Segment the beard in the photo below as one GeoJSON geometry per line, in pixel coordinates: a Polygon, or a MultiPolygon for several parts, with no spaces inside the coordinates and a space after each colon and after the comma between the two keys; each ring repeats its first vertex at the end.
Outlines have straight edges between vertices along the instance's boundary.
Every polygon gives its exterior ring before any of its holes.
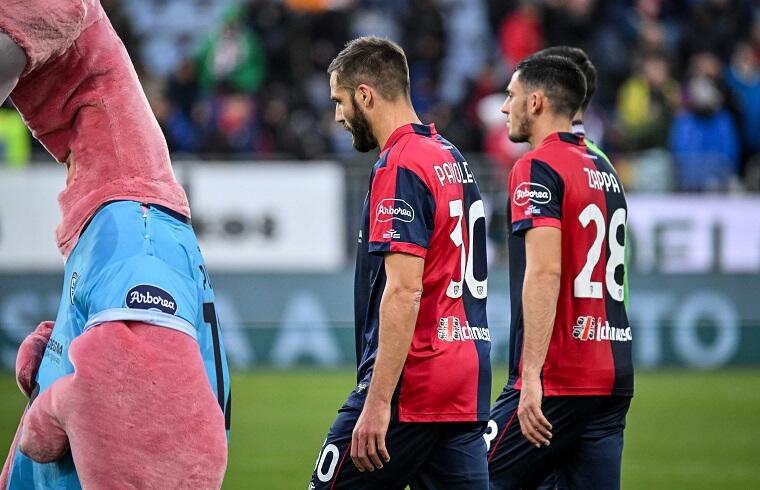
{"type": "Polygon", "coordinates": [[[372,132],[370,123],[364,114],[352,98],[353,112],[353,118],[347,119],[344,125],[348,131],[352,134],[352,143],[354,148],[358,151],[364,153],[377,148],[378,143],[372,132]]]}
{"type": "Polygon", "coordinates": [[[528,142],[530,137],[530,126],[527,115],[527,101],[524,102],[522,109],[523,118],[518,119],[512,118],[512,114],[510,114],[510,118],[511,122],[509,130],[509,138],[512,142],[519,143],[528,142]]]}

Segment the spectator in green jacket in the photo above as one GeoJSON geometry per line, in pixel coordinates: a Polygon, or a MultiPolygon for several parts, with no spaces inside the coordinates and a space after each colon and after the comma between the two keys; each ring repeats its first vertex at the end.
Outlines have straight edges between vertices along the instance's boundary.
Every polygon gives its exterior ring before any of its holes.
{"type": "Polygon", "coordinates": [[[198,76],[201,88],[205,93],[210,93],[220,86],[226,87],[236,92],[249,94],[254,93],[261,87],[265,76],[265,54],[258,39],[252,31],[246,29],[240,8],[235,7],[226,14],[222,23],[218,30],[209,36],[202,46],[198,58],[198,76]]]}

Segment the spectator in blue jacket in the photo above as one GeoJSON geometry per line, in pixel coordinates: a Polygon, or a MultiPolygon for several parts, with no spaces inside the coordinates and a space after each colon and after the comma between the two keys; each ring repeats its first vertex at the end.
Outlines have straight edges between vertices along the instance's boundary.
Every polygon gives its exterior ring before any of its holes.
{"type": "Polygon", "coordinates": [[[725,190],[738,180],[740,153],[739,133],[734,119],[725,108],[723,97],[713,81],[706,77],[699,76],[691,79],[688,84],[687,97],[687,107],[675,119],[671,128],[669,145],[675,161],[676,179],[681,191],[725,190]]]}

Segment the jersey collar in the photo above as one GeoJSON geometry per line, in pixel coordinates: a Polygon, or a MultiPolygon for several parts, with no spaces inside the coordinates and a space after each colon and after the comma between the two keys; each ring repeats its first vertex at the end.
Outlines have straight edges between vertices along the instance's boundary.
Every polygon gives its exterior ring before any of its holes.
{"type": "Polygon", "coordinates": [[[538,147],[542,147],[548,144],[556,141],[560,141],[574,145],[581,146],[585,145],[584,139],[583,135],[574,134],[569,132],[557,132],[551,134],[544,139],[538,147]]]}
{"type": "Polygon", "coordinates": [[[424,125],[426,124],[417,124],[411,123],[399,127],[392,132],[381,152],[384,152],[393,146],[404,134],[415,133],[420,135],[429,137],[434,136],[437,134],[434,124],[424,125]]]}
{"type": "Polygon", "coordinates": [[[584,124],[582,120],[573,120],[572,123],[572,132],[577,135],[586,137],[585,136],[585,132],[586,133],[584,124]]]}

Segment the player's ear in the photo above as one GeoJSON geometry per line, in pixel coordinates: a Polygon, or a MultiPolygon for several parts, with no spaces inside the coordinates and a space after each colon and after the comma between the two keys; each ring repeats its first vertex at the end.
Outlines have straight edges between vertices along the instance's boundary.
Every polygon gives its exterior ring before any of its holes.
{"type": "Polygon", "coordinates": [[[372,89],[368,85],[364,84],[360,84],[357,88],[355,92],[356,103],[367,109],[372,105],[374,96],[372,89]]]}
{"type": "Polygon", "coordinates": [[[544,100],[544,94],[539,91],[535,91],[530,94],[529,99],[529,110],[530,114],[534,115],[538,114],[543,110],[544,100]]]}

